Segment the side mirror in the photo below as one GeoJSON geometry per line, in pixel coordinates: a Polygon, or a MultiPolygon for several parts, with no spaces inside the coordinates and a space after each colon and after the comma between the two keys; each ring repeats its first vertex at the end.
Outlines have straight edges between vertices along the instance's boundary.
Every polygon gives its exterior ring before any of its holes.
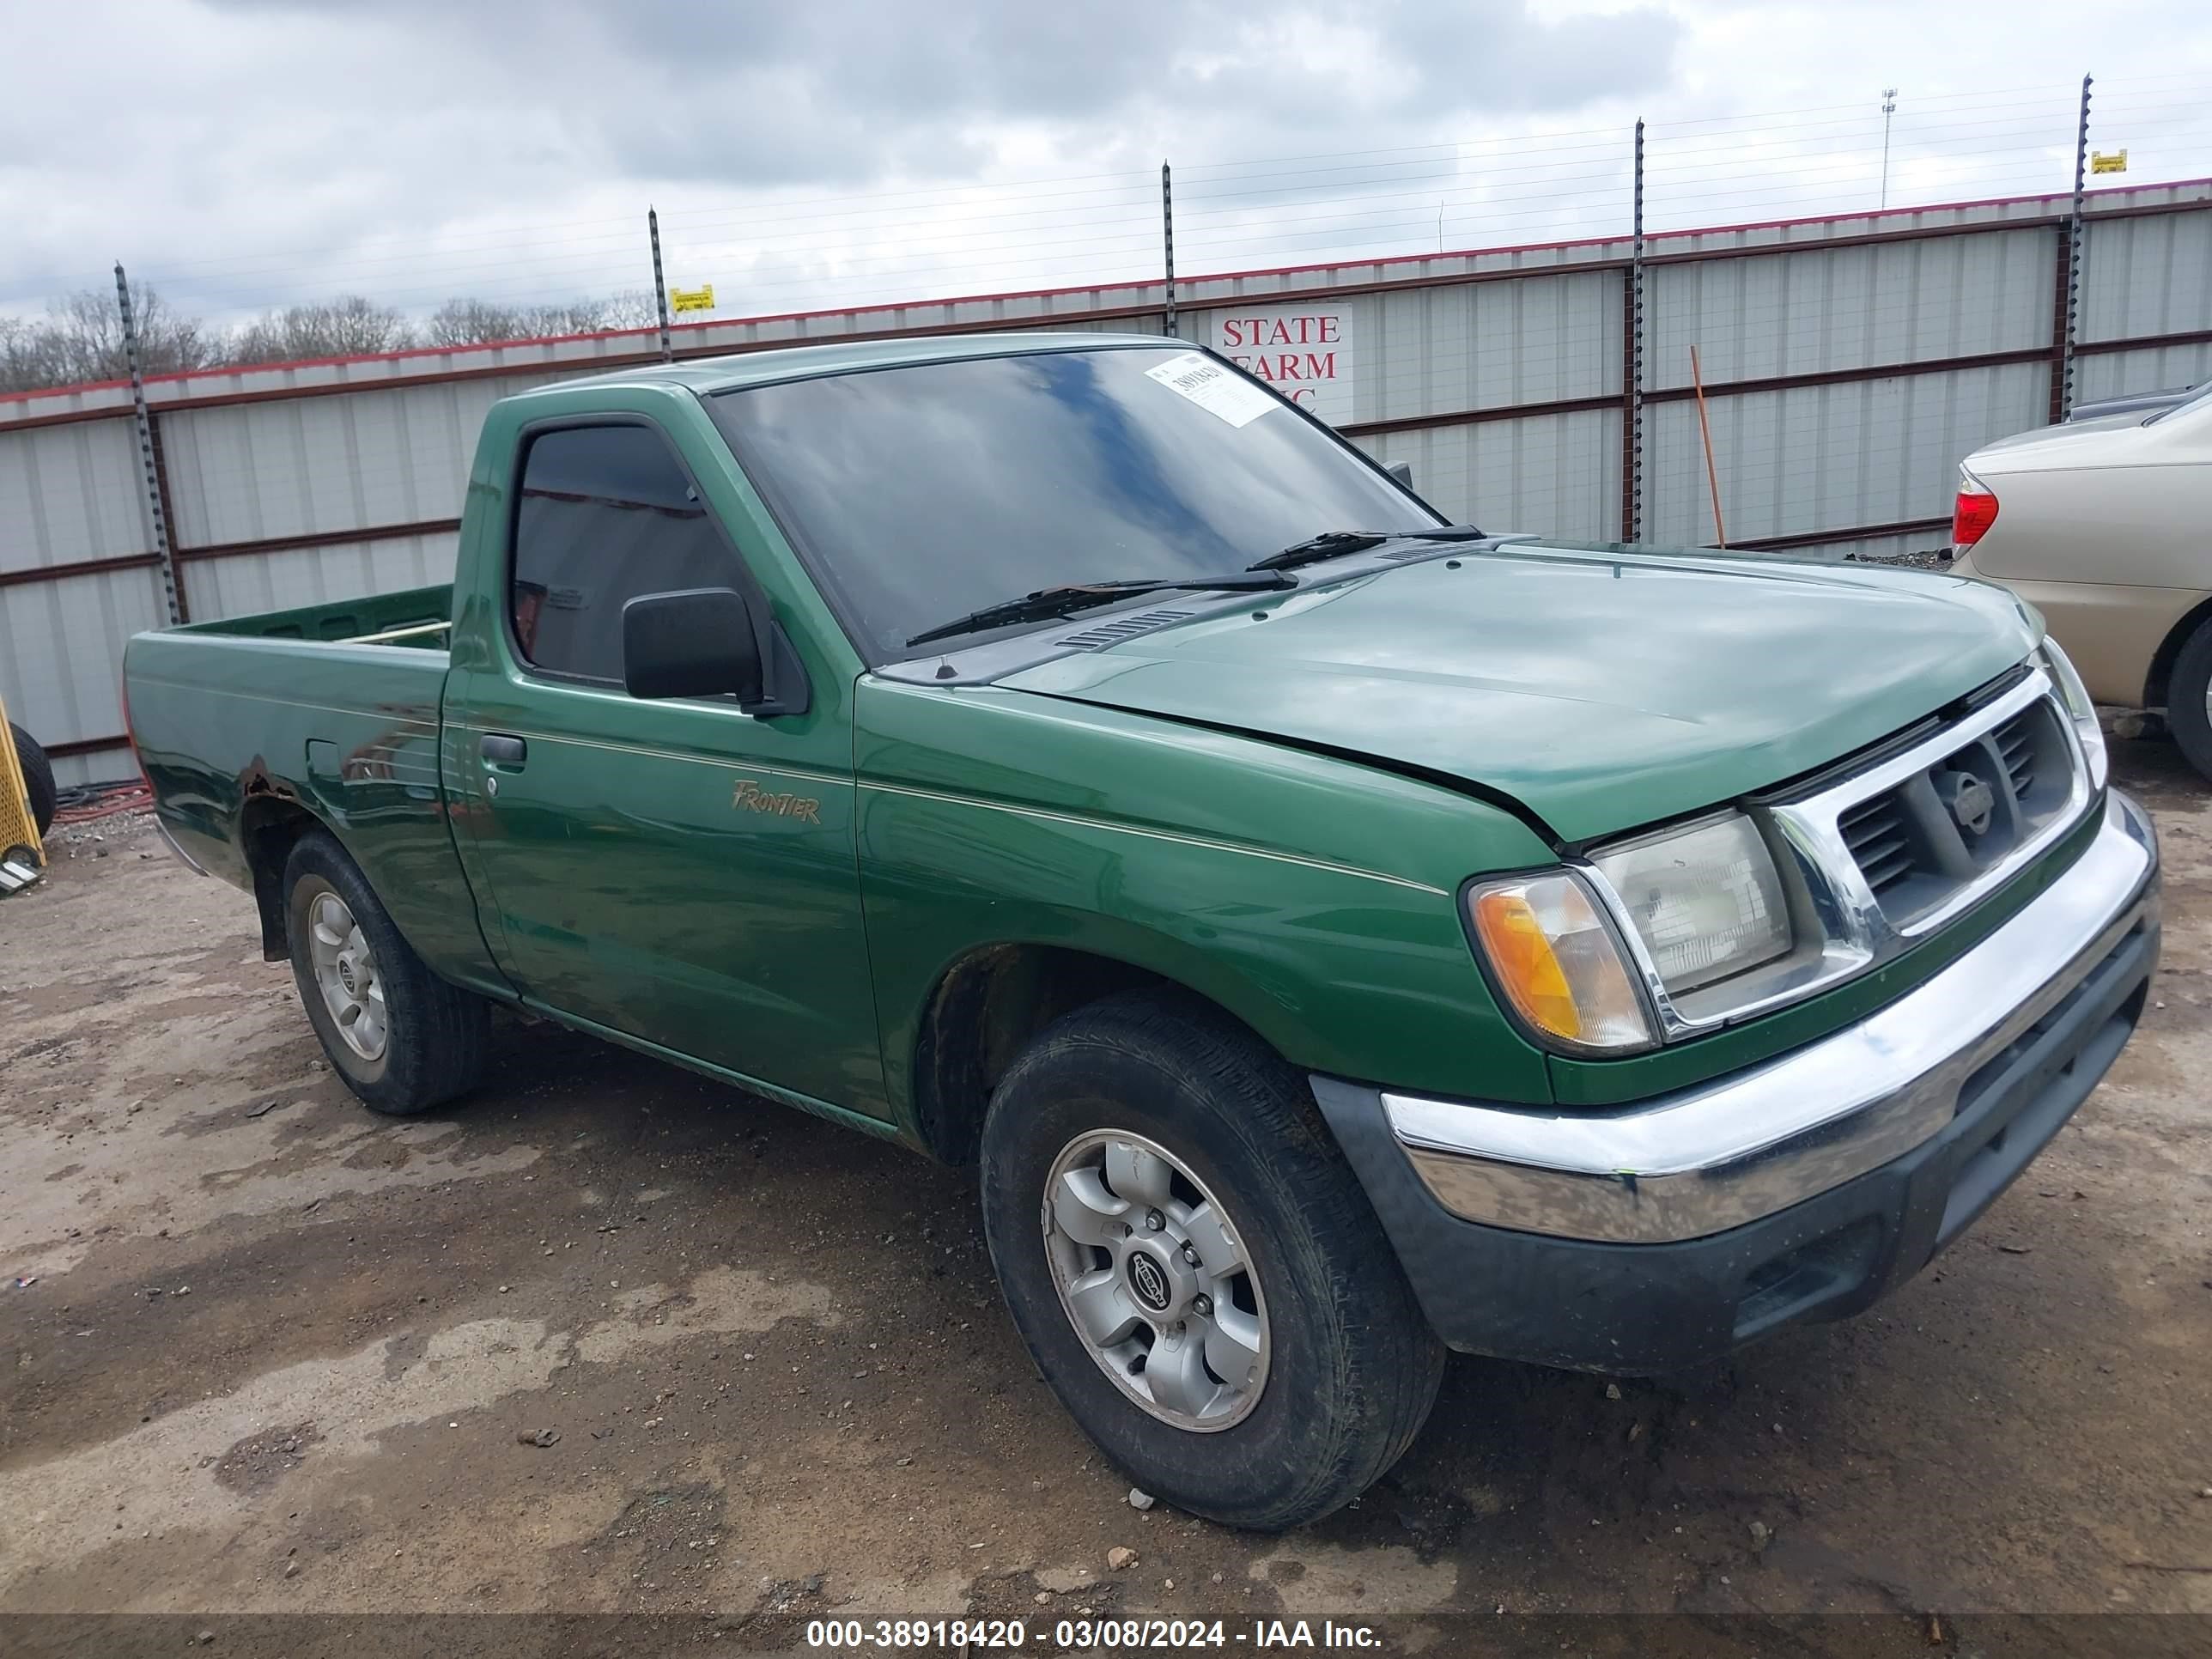
{"type": "Polygon", "coordinates": [[[762,659],[749,608],[744,598],[729,588],[706,588],[635,596],[623,609],[623,670],[626,690],[642,700],[734,696],[743,706],[760,703],[763,695],[762,659]]]}
{"type": "Polygon", "coordinates": [[[1388,465],[1386,470],[1389,476],[1410,492],[1414,487],[1411,463],[1401,461],[1388,465]]]}

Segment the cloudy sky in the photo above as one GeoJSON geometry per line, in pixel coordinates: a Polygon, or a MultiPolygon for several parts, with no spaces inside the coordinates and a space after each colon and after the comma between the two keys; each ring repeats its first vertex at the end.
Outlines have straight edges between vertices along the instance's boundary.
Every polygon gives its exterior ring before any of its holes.
{"type": "Polygon", "coordinates": [[[350,291],[424,312],[453,295],[548,301],[648,284],[643,212],[659,207],[672,283],[714,283],[723,314],[774,313],[908,297],[1143,277],[1157,271],[1158,162],[1176,162],[1179,267],[1188,272],[1543,240],[1626,226],[1630,126],[1646,117],[1654,227],[1731,222],[1874,207],[1881,191],[1881,88],[1899,88],[1887,191],[1893,204],[2066,189],[2079,76],[2097,74],[2096,146],[2130,150],[2130,183],[2212,174],[2212,9],[2199,0],[2138,0],[2089,45],[2075,2],[1560,0],[1120,0],[1110,7],[1014,0],[578,3],[574,0],[77,0],[6,7],[0,95],[0,312],[36,314],[52,296],[105,283],[116,258],[181,307],[223,321],[350,291]]]}

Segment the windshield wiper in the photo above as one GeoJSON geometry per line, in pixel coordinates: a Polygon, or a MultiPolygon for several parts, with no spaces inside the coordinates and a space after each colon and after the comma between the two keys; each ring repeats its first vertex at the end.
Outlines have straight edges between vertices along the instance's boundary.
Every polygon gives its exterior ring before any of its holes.
{"type": "Polygon", "coordinates": [[[1411,540],[1455,542],[1484,539],[1486,533],[1472,525],[1455,525],[1417,532],[1332,531],[1322,532],[1254,562],[1248,570],[1280,570],[1370,550],[1393,541],[1411,540]]]}
{"type": "Polygon", "coordinates": [[[905,642],[910,647],[969,632],[979,631],[1021,622],[1060,617],[1135,595],[1168,590],[1273,591],[1296,587],[1296,579],[1272,572],[1262,575],[1238,573],[1182,579],[1140,579],[1062,586],[1036,591],[1022,598],[988,606],[909,637],[905,642]]]}

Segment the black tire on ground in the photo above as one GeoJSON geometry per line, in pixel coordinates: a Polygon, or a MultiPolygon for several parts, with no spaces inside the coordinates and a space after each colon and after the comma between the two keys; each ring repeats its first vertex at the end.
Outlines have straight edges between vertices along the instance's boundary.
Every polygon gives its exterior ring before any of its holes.
{"type": "Polygon", "coordinates": [[[2212,687],[2212,617],[2200,623],[2184,645],[2175,662],[2168,684],[2167,725],[2186,759],[2200,775],[2212,781],[2212,718],[2208,718],[2207,693],[2212,687]]]}
{"type": "Polygon", "coordinates": [[[478,1081],[483,1066],[489,1007],[482,998],[453,986],[432,973],[403,938],[357,866],[327,832],[304,835],[291,850],[283,877],[288,944],[301,1000],[334,1070],[362,1101],[377,1112],[406,1116],[424,1112],[468,1091],[478,1081]],[[355,919],[372,957],[385,1010],[386,1032],[380,1053],[367,1059],[348,1042],[317,979],[310,942],[310,911],[319,896],[333,893],[355,919]]]}
{"type": "Polygon", "coordinates": [[[38,830],[42,836],[50,830],[57,811],[58,788],[49,759],[41,746],[22,728],[9,721],[9,730],[19,764],[27,785],[32,813],[38,830]]]}
{"type": "Polygon", "coordinates": [[[1357,1181],[1327,1128],[1302,1076],[1246,1030],[1194,999],[1152,990],[1122,994],[1076,1011],[1045,1030],[1011,1066],[989,1105],[981,1149],[981,1195],[988,1248],[1015,1322],[1042,1376],[1082,1428],[1139,1487],[1186,1511],[1237,1527],[1278,1531],[1323,1516],[1354,1498],[1390,1468],[1426,1421],[1441,1378],[1443,1356],[1357,1181]],[[1048,1178],[1065,1148],[1098,1130],[1126,1130],[1158,1144],[1217,1198],[1240,1236],[1267,1309],[1269,1355],[1264,1383],[1248,1415],[1225,1428],[1205,1433],[1161,1420],[1133,1401],[1104,1370],[1065,1310],[1042,1225],[1048,1178]]]}

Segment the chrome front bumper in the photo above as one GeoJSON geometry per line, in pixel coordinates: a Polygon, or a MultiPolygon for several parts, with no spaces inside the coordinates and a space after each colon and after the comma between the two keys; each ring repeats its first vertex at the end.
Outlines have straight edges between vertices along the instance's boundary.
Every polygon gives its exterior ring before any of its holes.
{"type": "Polygon", "coordinates": [[[1455,1216],[1522,1232],[1616,1243],[1663,1243],[1698,1238],[1769,1216],[1909,1153],[1951,1125],[1969,1079],[2057,1007],[2138,927],[2156,925],[2158,850],[2149,818],[2131,799],[2110,791],[2100,833],[2071,867],[2038,897],[1944,969],[1861,1022],[1777,1060],[1697,1087],[1616,1111],[1574,1113],[1382,1094],[1390,1130],[1430,1193],[1455,1216]]]}

